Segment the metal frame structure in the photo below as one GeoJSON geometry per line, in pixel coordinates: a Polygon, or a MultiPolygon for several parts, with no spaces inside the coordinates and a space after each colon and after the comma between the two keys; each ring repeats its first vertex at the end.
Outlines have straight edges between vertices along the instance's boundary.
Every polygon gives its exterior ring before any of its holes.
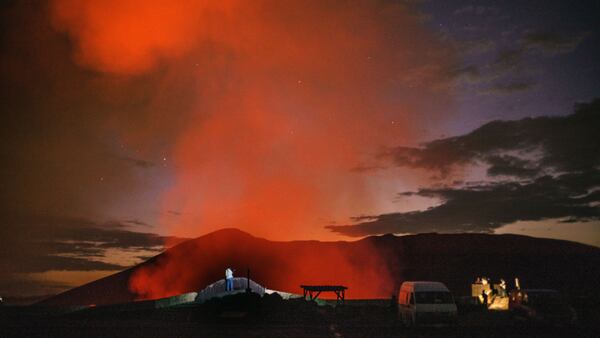
{"type": "Polygon", "coordinates": [[[333,292],[336,294],[336,298],[338,303],[344,303],[345,297],[345,292],[348,288],[344,286],[338,285],[299,285],[303,290],[304,300],[308,295],[310,301],[317,299],[321,292],[333,292]]]}

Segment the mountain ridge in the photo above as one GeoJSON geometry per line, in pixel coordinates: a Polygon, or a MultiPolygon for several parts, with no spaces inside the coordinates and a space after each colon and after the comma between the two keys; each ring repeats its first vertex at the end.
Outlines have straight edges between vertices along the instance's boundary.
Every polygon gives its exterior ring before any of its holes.
{"type": "Polygon", "coordinates": [[[460,234],[439,234],[433,233],[397,236],[392,235],[370,236],[354,241],[323,242],[319,241],[270,241],[234,228],[226,228],[178,244],[142,263],[117,273],[83,285],[42,301],[39,305],[64,305],[113,304],[160,297],[198,290],[221,277],[226,266],[232,266],[245,275],[246,269],[250,267],[253,279],[269,288],[298,293],[300,283],[337,283],[349,285],[349,298],[381,298],[391,296],[403,280],[418,279],[443,280],[456,294],[467,294],[470,281],[480,275],[509,280],[519,276],[525,285],[554,287],[568,293],[578,294],[588,292],[595,288],[589,281],[600,280],[600,248],[567,241],[508,234],[499,235],[474,233],[460,234]]]}

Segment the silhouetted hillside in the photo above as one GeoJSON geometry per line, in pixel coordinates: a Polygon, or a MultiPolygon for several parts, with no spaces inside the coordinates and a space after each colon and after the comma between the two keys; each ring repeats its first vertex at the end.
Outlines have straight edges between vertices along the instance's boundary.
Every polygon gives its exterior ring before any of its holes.
{"type": "Polygon", "coordinates": [[[343,284],[349,287],[347,298],[385,298],[396,292],[403,280],[439,280],[446,283],[455,294],[468,294],[471,281],[482,274],[494,278],[504,277],[509,283],[516,276],[520,278],[523,286],[555,288],[572,295],[592,294],[600,277],[600,248],[571,242],[512,235],[460,234],[423,234],[398,237],[390,235],[370,237],[354,242],[330,242],[308,241],[275,242],[257,238],[236,229],[225,229],[182,243],[143,263],[129,269],[71,290],[43,301],[43,305],[73,305],[121,303],[145,298],[155,298],[198,290],[222,277],[224,269],[229,266],[236,269],[236,275],[245,275],[247,267],[251,269],[252,279],[271,289],[301,293],[300,284],[343,284]]]}

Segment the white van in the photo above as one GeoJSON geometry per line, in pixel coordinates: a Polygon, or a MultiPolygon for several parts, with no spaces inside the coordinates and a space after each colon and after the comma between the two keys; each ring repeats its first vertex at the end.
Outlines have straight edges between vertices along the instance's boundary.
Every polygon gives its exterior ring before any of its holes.
{"type": "Polygon", "coordinates": [[[457,308],[454,300],[448,288],[442,282],[424,281],[408,281],[402,283],[398,297],[399,305],[399,312],[404,324],[409,326],[416,325],[455,325],[457,318],[457,308]]]}

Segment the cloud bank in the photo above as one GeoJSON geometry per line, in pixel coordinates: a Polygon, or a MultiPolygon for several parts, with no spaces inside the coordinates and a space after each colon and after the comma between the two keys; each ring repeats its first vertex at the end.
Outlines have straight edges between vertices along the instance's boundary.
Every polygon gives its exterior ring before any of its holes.
{"type": "Polygon", "coordinates": [[[327,226],[330,230],[344,235],[357,236],[386,233],[412,233],[433,231],[450,232],[489,232],[501,226],[518,221],[533,221],[554,218],[562,218],[570,222],[596,220],[600,219],[600,139],[596,136],[600,126],[600,99],[589,103],[577,105],[573,114],[560,117],[546,117],[530,118],[514,121],[496,121],[488,123],[465,135],[435,140],[417,148],[397,147],[382,155],[395,165],[427,170],[446,176],[452,175],[453,171],[469,165],[481,165],[487,167],[488,182],[471,183],[421,189],[416,192],[400,193],[402,197],[418,196],[438,199],[442,203],[427,210],[357,217],[355,224],[327,226]]]}

